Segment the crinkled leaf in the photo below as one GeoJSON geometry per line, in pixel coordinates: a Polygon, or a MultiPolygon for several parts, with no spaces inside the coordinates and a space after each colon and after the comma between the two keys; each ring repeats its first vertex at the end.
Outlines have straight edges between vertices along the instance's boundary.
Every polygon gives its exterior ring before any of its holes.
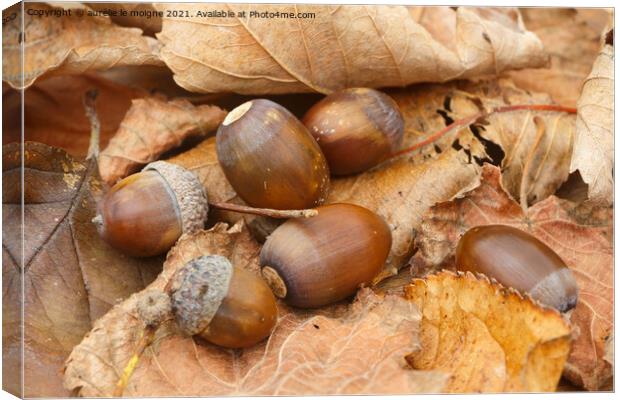
{"type": "Polygon", "coordinates": [[[555,390],[570,349],[571,337],[570,326],[557,311],[539,306],[529,298],[523,298],[517,291],[509,290],[481,275],[477,277],[470,273],[460,274],[444,271],[421,279],[415,279],[405,290],[405,296],[418,306],[422,313],[420,332],[420,349],[410,355],[408,360],[414,369],[443,371],[450,374],[445,391],[456,393],[489,392],[546,392],[555,390]]]}
{"type": "Polygon", "coordinates": [[[606,384],[612,373],[611,366],[605,358],[606,343],[613,328],[613,265],[612,260],[613,246],[609,239],[612,218],[601,221],[594,217],[588,224],[574,222],[569,202],[552,196],[524,211],[510,196],[501,185],[499,169],[491,166],[485,166],[480,186],[456,200],[439,204],[431,209],[422,222],[416,238],[417,252],[411,261],[414,273],[418,274],[440,266],[454,268],[454,250],[461,235],[474,225],[505,224],[527,231],[551,247],[567,264],[574,274],[579,288],[579,298],[577,306],[570,316],[571,323],[577,333],[565,370],[565,376],[573,382],[590,390],[598,389],[606,384]]]}
{"type": "Polygon", "coordinates": [[[163,96],[152,96],[150,97],[133,100],[131,107],[120,124],[119,129],[99,156],[99,170],[103,180],[109,184],[113,184],[118,180],[136,171],[148,163],[157,160],[164,152],[180,146],[187,138],[204,137],[216,129],[225,117],[226,112],[218,107],[208,105],[194,106],[188,101],[184,99],[176,99],[168,101],[163,96]]]}
{"type": "MultiPolygon", "coordinates": [[[[613,191],[614,187],[613,176],[614,152],[614,50],[613,43],[606,43],[603,47],[595,61],[591,72],[584,84],[582,92],[577,104],[578,112],[576,126],[576,136],[571,165],[571,171],[578,170],[584,182],[588,184],[588,197],[597,204],[608,205],[613,203],[613,191]]],[[[614,30],[610,30],[611,36],[614,30]]]]}
{"type": "MultiPolygon", "coordinates": [[[[193,92],[233,92],[247,94],[267,94],[313,92],[327,93],[346,87],[371,87],[404,86],[419,82],[443,82],[447,80],[499,73],[505,70],[541,66],[548,61],[538,37],[524,29],[518,10],[512,9],[492,10],[461,7],[455,10],[448,8],[428,8],[428,12],[402,6],[347,6],[240,4],[188,4],[183,8],[189,13],[175,18],[164,16],[162,31],[156,35],[163,45],[160,56],[174,72],[177,84],[193,92]],[[314,18],[280,18],[276,29],[271,18],[256,18],[249,15],[251,11],[262,13],[314,13],[314,18]],[[206,17],[199,14],[216,10],[235,16],[206,17]]],[[[156,4],[157,9],[166,12],[177,8],[172,4],[156,4]]]]}
{"type": "Polygon", "coordinates": [[[159,55],[159,43],[153,38],[142,36],[142,30],[135,28],[125,28],[114,25],[107,17],[87,15],[88,8],[79,4],[64,5],[64,9],[41,3],[24,3],[25,15],[23,15],[25,32],[21,32],[22,11],[20,2],[14,8],[4,11],[3,15],[14,12],[18,16],[3,25],[3,79],[14,88],[27,88],[40,76],[54,74],[82,73],[87,71],[108,69],[116,66],[137,65],[162,65],[159,55]],[[39,12],[47,15],[30,15],[39,12]],[[23,69],[21,61],[23,52],[23,69]]]}
{"type": "Polygon", "coordinates": [[[599,48],[599,39],[609,14],[610,9],[594,8],[583,8],[575,9],[569,8],[539,7],[520,9],[526,27],[536,34],[544,45],[550,56],[550,66],[546,68],[527,69],[520,71],[511,71],[507,73],[515,82],[521,88],[533,91],[548,93],[556,103],[574,107],[581,92],[583,83],[591,69],[599,48]]]}
{"type": "MultiPolygon", "coordinates": [[[[81,157],[86,156],[89,144],[91,128],[89,120],[86,116],[83,101],[86,92],[92,89],[97,90],[96,108],[100,123],[100,144],[104,147],[116,131],[125,113],[130,106],[132,99],[148,95],[145,90],[118,84],[91,74],[52,77],[34,84],[23,94],[24,108],[24,140],[40,142],[61,148],[73,155],[81,157]]],[[[3,144],[21,141],[21,123],[20,114],[22,97],[20,92],[10,88],[5,84],[3,94],[3,144]]]]}
{"type": "MultiPolygon", "coordinates": [[[[158,329],[155,339],[138,360],[137,367],[124,390],[124,396],[272,395],[394,393],[436,392],[442,389],[444,374],[432,372],[415,372],[406,367],[404,356],[416,348],[416,333],[420,316],[414,305],[397,296],[380,297],[366,289],[352,305],[341,304],[313,312],[309,310],[293,310],[279,303],[278,322],[270,338],[250,348],[236,351],[227,350],[195,338],[183,336],[171,320],[158,329]]],[[[117,306],[95,324],[94,328],[73,351],[66,364],[65,385],[85,396],[111,396],[122,372],[145,325],[137,316],[136,303],[144,292],[140,292],[117,306]]],[[[257,272],[259,247],[251,238],[244,224],[240,223],[229,229],[222,223],[209,230],[182,237],[169,254],[162,274],[149,288],[163,288],[176,270],[195,257],[209,253],[226,256],[236,265],[257,272]]]]}
{"type": "MultiPolygon", "coordinates": [[[[3,303],[11,304],[19,301],[21,277],[24,279],[24,395],[28,397],[64,397],[70,393],[62,387],[62,365],[71,349],[82,340],[83,335],[91,329],[91,323],[106,313],[111,306],[137,291],[154,279],[161,266],[160,258],[136,260],[120,254],[101,241],[91,220],[94,216],[94,193],[98,192],[101,184],[94,172],[95,164],[77,161],[61,150],[35,143],[26,143],[24,150],[24,268],[20,270],[18,261],[13,261],[13,268],[3,267],[3,303]]],[[[19,144],[3,146],[3,253],[10,260],[20,260],[21,251],[20,216],[20,193],[22,186],[20,182],[21,166],[19,144]]],[[[19,382],[18,375],[21,369],[19,353],[13,350],[20,347],[19,320],[8,318],[3,320],[3,351],[13,357],[4,359],[3,367],[12,371],[9,381],[19,382]]]]}

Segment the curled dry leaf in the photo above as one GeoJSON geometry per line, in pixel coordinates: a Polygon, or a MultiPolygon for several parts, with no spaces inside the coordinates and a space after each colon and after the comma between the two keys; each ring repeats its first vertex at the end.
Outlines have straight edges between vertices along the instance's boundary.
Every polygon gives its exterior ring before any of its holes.
{"type": "Polygon", "coordinates": [[[20,316],[10,311],[3,320],[3,351],[10,356],[3,358],[4,381],[11,392],[18,393],[19,376],[22,366],[18,348],[23,345],[24,397],[64,397],[70,394],[62,386],[62,364],[71,350],[91,328],[92,321],[104,315],[112,305],[141,289],[156,277],[161,265],[161,259],[132,259],[118,253],[101,241],[91,220],[94,216],[94,194],[100,190],[101,183],[95,173],[95,164],[79,162],[60,149],[55,149],[42,144],[26,143],[24,150],[24,234],[23,253],[24,267],[20,267],[22,239],[18,228],[20,224],[21,160],[20,144],[12,144],[3,146],[3,261],[3,304],[18,304],[21,299],[19,279],[24,278],[24,342],[20,334],[20,316]]]}
{"type": "Polygon", "coordinates": [[[511,197],[501,185],[499,169],[491,166],[484,166],[481,185],[458,199],[436,205],[424,218],[416,238],[417,252],[411,261],[412,272],[417,275],[429,270],[440,267],[454,268],[454,250],[461,235],[473,226],[492,224],[504,224],[513,226],[528,232],[549,246],[564,260],[575,276],[579,289],[579,302],[570,315],[571,324],[577,333],[564,373],[566,377],[576,384],[591,390],[599,389],[606,384],[612,373],[611,366],[605,358],[606,341],[613,330],[613,271],[612,254],[613,246],[609,239],[612,217],[605,220],[593,218],[587,223],[583,217],[581,223],[575,222],[571,214],[574,210],[567,201],[552,196],[524,211],[511,197]]]}
{"type": "Polygon", "coordinates": [[[518,292],[507,289],[481,275],[466,274],[445,271],[415,280],[405,288],[405,296],[420,308],[422,315],[420,330],[420,349],[408,356],[409,362],[414,369],[443,371],[450,374],[445,391],[455,393],[488,392],[544,392],[555,391],[570,349],[571,337],[570,326],[557,311],[539,306],[528,297],[524,298],[518,292]]]}
{"type": "Polygon", "coordinates": [[[21,32],[22,17],[20,5],[3,12],[15,13],[16,17],[3,25],[3,79],[15,88],[27,88],[40,76],[54,74],[82,73],[88,71],[109,69],[116,66],[139,65],[162,65],[159,55],[159,43],[153,38],[142,36],[142,30],[135,28],[125,28],[114,25],[107,17],[87,15],[88,8],[76,3],[65,8],[54,7],[43,3],[28,3],[23,5],[25,10],[24,21],[25,32],[21,32]],[[21,61],[23,36],[27,40],[23,45],[23,69],[21,61]],[[77,13],[78,8],[82,13],[77,13]]]}
{"type": "MultiPolygon", "coordinates": [[[[437,10],[428,8],[428,13],[402,6],[349,6],[238,4],[188,4],[184,9],[188,12],[177,18],[164,17],[162,31],[156,35],[163,45],[160,57],[175,73],[175,80],[181,86],[193,92],[233,92],[245,94],[270,94],[312,92],[328,93],[347,87],[373,87],[404,86],[419,82],[442,82],[452,79],[500,73],[505,70],[542,66],[548,61],[538,37],[524,29],[519,12],[513,9],[488,11],[460,7],[455,11],[447,7],[437,10]],[[252,18],[251,12],[306,14],[309,18],[280,18],[275,30],[271,18],[252,18]],[[206,17],[200,16],[215,10],[232,13],[232,17],[206,17]]],[[[156,4],[157,9],[166,12],[175,8],[174,4],[156,4]]]]}
{"type": "MultiPolygon", "coordinates": [[[[93,88],[97,91],[96,109],[100,122],[100,144],[104,147],[116,131],[124,114],[129,108],[133,99],[148,95],[144,90],[121,85],[92,74],[63,75],[36,82],[23,94],[24,112],[24,140],[40,142],[63,149],[74,156],[85,157],[88,150],[91,127],[84,108],[83,101],[85,93],[93,88]]],[[[3,99],[3,143],[21,142],[21,121],[20,117],[22,96],[20,92],[4,84],[3,99]]]]}
{"type": "Polygon", "coordinates": [[[99,170],[103,180],[109,184],[113,184],[118,180],[136,171],[148,163],[156,160],[165,152],[181,145],[185,139],[196,137],[205,137],[219,126],[226,115],[225,111],[215,106],[206,105],[194,106],[188,101],[184,99],[176,99],[168,101],[160,95],[133,100],[131,107],[120,124],[119,129],[99,156],[99,170]]]}
{"type": "MultiPolygon", "coordinates": [[[[442,373],[412,371],[406,367],[404,356],[416,348],[416,333],[420,316],[415,306],[400,297],[394,296],[379,297],[366,289],[351,306],[342,304],[317,311],[292,310],[280,303],[278,323],[269,339],[250,348],[234,351],[221,348],[195,338],[182,336],[171,320],[158,329],[154,341],[138,359],[136,368],[124,389],[124,396],[269,395],[397,393],[434,392],[441,390],[445,377],[442,373]]],[[[145,291],[134,295],[96,322],[94,328],[73,351],[66,363],[65,386],[85,396],[111,396],[145,325],[137,317],[136,304],[145,291]]],[[[211,253],[226,256],[237,266],[258,272],[259,246],[253,241],[244,225],[240,223],[229,229],[226,224],[218,224],[208,231],[202,231],[191,236],[183,236],[169,254],[163,272],[149,288],[164,288],[173,273],[188,261],[198,256],[211,253]]]]}
{"type": "Polygon", "coordinates": [[[583,83],[590,71],[599,49],[599,39],[608,18],[609,9],[595,8],[585,8],[575,9],[569,8],[539,7],[520,9],[526,27],[539,37],[550,56],[550,64],[548,68],[527,69],[520,71],[511,71],[506,74],[521,88],[533,91],[548,93],[556,103],[574,107],[581,92],[583,83]]]}
{"type": "Polygon", "coordinates": [[[588,196],[595,204],[609,205],[613,203],[614,186],[613,177],[614,151],[614,50],[613,43],[605,43],[594,64],[591,72],[584,84],[581,96],[578,101],[578,112],[576,124],[576,137],[571,164],[571,171],[578,170],[583,180],[588,186],[588,196]]]}

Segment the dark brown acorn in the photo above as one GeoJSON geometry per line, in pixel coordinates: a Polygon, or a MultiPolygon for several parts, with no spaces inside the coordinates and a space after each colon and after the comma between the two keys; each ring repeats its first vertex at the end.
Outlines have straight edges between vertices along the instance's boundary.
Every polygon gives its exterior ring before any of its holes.
{"type": "Polygon", "coordinates": [[[319,144],[327,160],[331,173],[337,175],[344,175],[362,172],[375,166],[386,159],[400,148],[403,140],[404,128],[404,121],[400,111],[394,100],[383,93],[373,89],[365,88],[352,88],[330,94],[316,104],[307,112],[302,121],[319,144]]]}
{"type": "Polygon", "coordinates": [[[263,276],[267,281],[276,295],[292,306],[307,308],[318,307],[336,302],[350,296],[363,284],[369,283],[382,270],[391,247],[392,242],[390,229],[382,218],[368,209],[352,204],[333,204],[317,208],[319,215],[309,218],[291,219],[279,227],[269,236],[262,249],[260,256],[263,276]]]}
{"type": "Polygon", "coordinates": [[[261,278],[246,270],[234,266],[223,256],[209,255],[197,258],[189,262],[175,275],[171,288],[171,309],[181,330],[188,335],[197,335],[210,342],[220,346],[231,348],[240,348],[252,346],[269,336],[277,320],[277,308],[275,298],[270,289],[261,278]]]}
{"type": "Polygon", "coordinates": [[[322,203],[327,196],[329,185],[329,170],[325,159],[317,143],[298,119],[283,107],[271,101],[263,99],[256,99],[242,104],[230,112],[218,129],[216,139],[218,160],[228,180],[239,196],[248,204],[255,207],[278,209],[301,209],[314,207],[322,203]]]}
{"type": "Polygon", "coordinates": [[[182,233],[191,232],[203,228],[207,216],[208,206],[206,194],[200,182],[194,174],[177,165],[161,161],[148,164],[141,172],[126,177],[113,186],[98,205],[98,214],[93,220],[101,237],[112,246],[132,256],[144,257],[162,254],[172,247],[182,233]]]}
{"type": "Polygon", "coordinates": [[[478,272],[496,280],[505,286],[514,288],[522,293],[526,293],[543,304],[553,307],[563,312],[575,307],[578,296],[578,288],[573,274],[560,257],[552,249],[532,235],[513,227],[504,225],[488,225],[475,227],[467,231],[460,239],[456,251],[456,260],[457,270],[478,272]]]}

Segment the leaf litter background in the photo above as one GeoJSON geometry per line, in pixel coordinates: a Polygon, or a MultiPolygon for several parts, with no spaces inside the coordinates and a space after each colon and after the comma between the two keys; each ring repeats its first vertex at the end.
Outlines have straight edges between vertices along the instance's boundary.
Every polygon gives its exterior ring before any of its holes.
{"type": "MultiPolygon", "coordinates": [[[[202,139],[217,126],[224,112],[251,97],[217,93],[221,92],[262,95],[330,91],[349,86],[397,86],[435,81],[387,91],[400,105],[406,120],[405,148],[433,138],[432,142],[361,175],[334,179],[329,200],[361,204],[381,214],[391,226],[395,244],[374,292],[366,288],[354,300],[312,312],[289,309],[281,303],[278,327],[269,341],[242,352],[227,351],[179,335],[172,322],[159,329],[154,343],[144,353],[124,395],[469,392],[515,390],[554,390],[561,372],[573,383],[591,390],[609,388],[612,373],[611,230],[612,180],[613,42],[601,40],[610,27],[606,10],[365,7],[295,6],[319,15],[314,23],[287,20],[269,35],[267,24],[258,20],[185,21],[180,19],[37,18],[26,15],[25,138],[65,149],[68,153],[36,143],[25,148],[26,286],[25,396],[110,395],[143,327],[132,309],[137,298],[161,270],[162,259],[136,260],[121,256],[98,239],[90,221],[97,196],[105,189],[93,161],[84,161],[91,129],[82,104],[85,91],[96,88],[103,154],[98,167],[108,184],[156,158],[169,158],[197,172],[212,200],[240,202],[219,168],[212,138],[202,139]],[[459,234],[473,224],[504,222],[527,229],[558,251],[576,273],[581,292],[580,303],[571,315],[571,332],[559,316],[483,278],[442,273],[412,280],[440,267],[454,268],[450,256],[459,234]],[[492,109],[517,104],[555,104],[578,107],[578,113],[532,110],[493,113],[492,109]],[[530,335],[509,335],[494,315],[517,315],[535,328],[530,335]],[[284,42],[308,43],[291,52],[284,51],[284,42]],[[140,112],[147,103],[149,111],[163,110],[157,119],[140,112]],[[456,125],[438,138],[432,136],[456,120],[456,125]],[[360,361],[360,348],[369,356],[360,361]]],[[[3,147],[3,283],[4,389],[19,394],[19,238],[15,233],[19,223],[18,146],[3,147]]],[[[150,285],[161,286],[183,259],[207,250],[233,256],[235,261],[255,270],[258,245],[247,231],[266,221],[230,213],[214,213],[211,219],[229,223],[181,240],[165,261],[163,273],[150,285]]],[[[17,88],[18,26],[3,25],[3,106],[4,143],[19,141],[19,95],[17,88]]],[[[309,93],[271,97],[299,115],[322,96],[309,93]]],[[[56,5],[31,4],[27,6],[50,9],[56,5]]]]}

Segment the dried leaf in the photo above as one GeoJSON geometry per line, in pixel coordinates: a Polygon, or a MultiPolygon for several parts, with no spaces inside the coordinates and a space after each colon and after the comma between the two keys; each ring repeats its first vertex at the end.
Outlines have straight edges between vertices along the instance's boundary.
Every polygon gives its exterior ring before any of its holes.
{"type": "Polygon", "coordinates": [[[506,173],[504,180],[513,193],[520,194],[530,202],[538,201],[552,194],[567,177],[574,127],[574,116],[563,112],[519,109],[493,113],[494,108],[525,104],[546,104],[550,101],[546,95],[527,93],[515,87],[508,81],[484,81],[474,84],[461,82],[447,85],[427,85],[389,92],[402,110],[405,120],[405,147],[421,143],[448,126],[453,128],[427,145],[363,174],[333,180],[328,202],[350,202],[369,208],[385,218],[392,228],[393,244],[386,268],[378,280],[394,274],[413,251],[413,238],[425,212],[436,203],[449,200],[478,184],[479,166],[486,162],[501,164],[506,173]],[[484,119],[470,117],[490,112],[484,119]],[[536,129],[535,119],[544,129],[536,129]],[[459,126],[458,121],[468,121],[459,126]]]}
{"type": "Polygon", "coordinates": [[[527,69],[520,71],[512,71],[507,74],[519,87],[533,91],[548,93],[556,103],[574,107],[580,94],[583,83],[591,69],[599,49],[599,38],[607,20],[609,9],[582,8],[578,9],[545,7],[520,9],[526,27],[539,37],[550,56],[550,68],[527,69]]]}
{"type": "Polygon", "coordinates": [[[501,185],[499,169],[485,165],[481,185],[457,200],[436,205],[425,217],[416,237],[417,252],[411,262],[415,275],[440,266],[454,269],[454,250],[461,235],[470,228],[477,225],[502,224],[514,226],[530,233],[551,247],[567,264],[574,274],[580,290],[578,303],[570,317],[572,326],[578,334],[572,347],[564,375],[573,382],[590,390],[599,389],[608,379],[612,373],[610,364],[604,359],[606,341],[613,328],[613,283],[612,244],[608,238],[612,227],[610,218],[603,223],[594,218],[589,225],[576,223],[569,212],[570,208],[565,201],[552,196],[524,211],[510,196],[501,185]]]}
{"type": "Polygon", "coordinates": [[[570,327],[557,311],[539,306],[529,298],[524,298],[515,291],[509,290],[483,276],[475,277],[472,273],[460,274],[445,271],[420,279],[414,279],[412,284],[405,288],[406,297],[416,304],[423,314],[420,330],[421,348],[409,356],[408,360],[414,369],[443,371],[451,374],[445,391],[455,393],[488,392],[542,392],[555,391],[570,349],[571,335],[570,327]]]}
{"type": "MultiPolygon", "coordinates": [[[[95,89],[98,93],[96,107],[100,122],[100,145],[105,146],[118,127],[124,114],[130,106],[132,99],[147,95],[146,91],[117,84],[94,75],[85,74],[53,77],[36,83],[23,93],[24,111],[24,140],[40,142],[63,149],[74,156],[84,157],[87,152],[91,128],[83,104],[84,95],[88,90],[95,89]]],[[[7,84],[3,93],[3,143],[21,142],[21,122],[20,117],[22,96],[20,92],[9,88],[7,84]]]]}
{"type": "Polygon", "coordinates": [[[161,31],[162,19],[154,8],[152,4],[146,3],[116,3],[94,2],[87,2],[86,5],[94,10],[108,13],[112,22],[121,26],[128,27],[136,27],[141,29],[145,35],[153,35],[157,32],[161,31]]]}
{"type": "MultiPolygon", "coordinates": [[[[415,348],[419,314],[412,304],[397,296],[379,297],[367,289],[361,293],[357,301],[350,306],[343,304],[315,312],[290,309],[280,303],[278,323],[269,340],[247,349],[235,351],[224,349],[194,338],[182,336],[171,321],[160,327],[154,342],[140,357],[135,371],[124,391],[125,396],[271,395],[393,393],[435,392],[441,390],[445,376],[441,373],[412,371],[406,367],[404,356],[415,348]]],[[[66,364],[65,385],[85,396],[110,396],[144,326],[136,314],[136,302],[144,292],[140,292],[116,307],[96,323],[94,328],[73,351],[66,364]]],[[[251,238],[244,224],[240,223],[229,229],[223,223],[192,236],[183,236],[169,255],[162,274],[149,288],[163,288],[173,273],[190,259],[210,252],[229,257],[234,264],[258,272],[258,246],[251,238]]]]}
{"type": "MultiPolygon", "coordinates": [[[[24,397],[66,397],[69,393],[62,386],[61,369],[64,361],[71,350],[91,328],[91,322],[105,314],[112,305],[141,289],[155,277],[161,265],[161,259],[132,259],[117,252],[101,241],[91,220],[94,215],[94,196],[100,189],[101,184],[94,172],[94,164],[77,161],[61,150],[35,143],[26,143],[24,151],[24,264],[23,273],[16,260],[20,260],[22,243],[19,229],[20,224],[20,193],[22,186],[20,182],[21,168],[19,143],[3,146],[3,226],[12,228],[3,232],[3,252],[13,264],[13,268],[3,268],[3,282],[14,284],[3,288],[3,302],[10,304],[18,300],[21,275],[24,280],[24,397]]],[[[21,340],[18,321],[3,318],[3,351],[17,357],[4,359],[4,365],[12,371],[12,377],[17,383],[21,360],[13,349],[19,348],[21,340]]]]}
{"type": "Polygon", "coordinates": [[[99,170],[103,180],[109,184],[113,184],[118,180],[138,170],[143,166],[158,159],[165,152],[179,146],[188,138],[205,137],[219,126],[227,112],[215,106],[203,105],[194,107],[189,101],[182,99],[167,100],[160,95],[133,100],[130,108],[120,125],[119,129],[106,148],[101,152],[99,160],[99,170]]]}
{"type": "Polygon", "coordinates": [[[613,44],[605,44],[593,65],[592,71],[584,83],[582,92],[578,102],[578,113],[576,125],[576,137],[571,164],[571,171],[579,170],[581,177],[588,186],[588,196],[595,204],[609,205],[613,203],[614,191],[613,173],[614,155],[614,49],[613,44]]]}
{"type": "Polygon", "coordinates": [[[44,3],[24,3],[25,15],[23,16],[25,32],[20,31],[22,19],[20,4],[10,10],[18,16],[3,25],[3,79],[14,88],[28,88],[39,76],[57,74],[82,73],[88,71],[108,69],[115,66],[138,65],[162,65],[159,55],[159,43],[153,38],[142,36],[142,30],[135,28],[124,28],[113,25],[107,17],[88,15],[89,9],[77,3],[69,5],[64,3],[64,8],[53,7],[44,3]],[[22,40],[25,40],[23,48],[23,69],[21,60],[22,56],[22,40]]]}
{"type": "MultiPolygon", "coordinates": [[[[399,6],[347,6],[240,4],[186,4],[187,14],[174,18],[164,16],[162,31],[156,35],[163,45],[160,57],[175,73],[175,80],[181,86],[193,92],[233,92],[247,94],[269,94],[311,92],[327,93],[347,87],[371,87],[404,86],[419,82],[442,82],[452,79],[500,73],[505,70],[542,66],[548,61],[538,37],[524,29],[519,13],[514,9],[488,11],[460,6],[456,11],[446,7],[439,12],[429,9],[429,16],[415,8],[399,6]],[[279,18],[276,30],[271,18],[255,18],[249,13],[315,13],[312,18],[279,18]],[[231,16],[205,18],[204,14],[216,10],[231,16]]],[[[175,9],[175,5],[160,3],[155,8],[165,12],[175,9]]]]}

